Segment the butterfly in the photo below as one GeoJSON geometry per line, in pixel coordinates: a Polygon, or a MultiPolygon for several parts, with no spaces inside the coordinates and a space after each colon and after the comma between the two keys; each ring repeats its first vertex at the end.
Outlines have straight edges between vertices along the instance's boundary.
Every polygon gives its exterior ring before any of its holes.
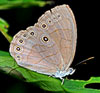
{"type": "Polygon", "coordinates": [[[75,18],[73,13],[69,6],[65,4],[61,5],[59,5],[55,7],[50,10],[46,11],[38,20],[38,22],[33,25],[35,26],[30,26],[24,30],[19,31],[13,38],[12,42],[11,40],[10,48],[9,50],[11,55],[16,61],[18,65],[31,70],[39,73],[44,74],[58,78],[63,79],[65,76],[73,74],[75,71],[76,70],[70,67],[70,66],[73,61],[75,53],[76,48],[77,34],[77,30],[75,18]]]}

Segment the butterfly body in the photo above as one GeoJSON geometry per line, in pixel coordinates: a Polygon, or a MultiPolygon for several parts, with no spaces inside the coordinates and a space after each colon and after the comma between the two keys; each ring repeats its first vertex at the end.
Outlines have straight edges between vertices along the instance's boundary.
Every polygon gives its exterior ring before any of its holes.
{"type": "Polygon", "coordinates": [[[19,65],[23,67],[27,68],[33,71],[44,74],[56,77],[57,78],[61,78],[71,74],[76,70],[73,69],[68,67],[71,65],[75,54],[76,46],[77,32],[75,20],[74,16],[71,10],[68,5],[61,5],[55,7],[50,10],[46,11],[38,20],[38,22],[33,25],[35,26],[31,26],[24,30],[19,31],[14,37],[10,45],[10,53],[13,58],[14,56],[14,58],[18,64],[19,65]]]}

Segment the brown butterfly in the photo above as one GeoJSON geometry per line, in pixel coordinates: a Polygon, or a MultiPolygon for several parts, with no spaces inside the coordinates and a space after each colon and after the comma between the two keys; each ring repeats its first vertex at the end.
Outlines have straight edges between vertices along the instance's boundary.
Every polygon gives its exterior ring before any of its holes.
{"type": "Polygon", "coordinates": [[[66,75],[70,75],[74,73],[75,69],[71,68],[70,67],[71,64],[73,60],[75,53],[76,47],[77,33],[77,29],[75,19],[73,13],[69,7],[70,6],[63,4],[65,5],[60,5],[55,7],[50,10],[47,11],[39,18],[37,23],[33,26],[28,27],[26,30],[22,30],[17,33],[14,37],[10,45],[10,53],[11,55],[16,61],[20,66],[24,67],[36,72],[52,76],[58,78],[63,79],[66,75]]]}

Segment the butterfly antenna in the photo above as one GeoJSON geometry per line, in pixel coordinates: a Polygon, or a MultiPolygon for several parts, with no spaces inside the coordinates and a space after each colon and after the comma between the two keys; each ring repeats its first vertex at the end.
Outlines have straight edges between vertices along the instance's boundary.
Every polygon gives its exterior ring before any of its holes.
{"type": "Polygon", "coordinates": [[[76,66],[86,62],[86,61],[96,58],[94,57],[90,57],[80,62],[75,65],[76,66]]]}

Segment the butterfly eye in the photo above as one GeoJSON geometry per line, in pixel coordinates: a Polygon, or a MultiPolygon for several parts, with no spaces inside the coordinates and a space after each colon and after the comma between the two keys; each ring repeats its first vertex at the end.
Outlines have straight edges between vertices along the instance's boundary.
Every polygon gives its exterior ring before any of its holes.
{"type": "Polygon", "coordinates": [[[35,32],[30,32],[30,36],[31,34],[33,37],[34,33],[35,32]]]}
{"type": "Polygon", "coordinates": [[[19,35],[21,39],[27,39],[28,37],[26,30],[21,30],[14,36],[16,39],[16,35],[19,40],[19,35]]]}
{"type": "Polygon", "coordinates": [[[58,21],[55,15],[52,15],[51,18],[53,22],[57,22],[58,21]]]}
{"type": "Polygon", "coordinates": [[[22,59],[21,55],[18,55],[18,53],[15,57],[15,58],[17,62],[21,62],[22,60],[22,59]]]}
{"type": "Polygon", "coordinates": [[[45,36],[41,39],[45,42],[48,42],[49,41],[48,37],[45,36]]]}
{"type": "Polygon", "coordinates": [[[23,48],[19,46],[15,46],[14,49],[15,52],[17,53],[21,53],[23,50],[23,48]]]}
{"type": "Polygon", "coordinates": [[[30,29],[29,34],[32,38],[33,36],[36,37],[37,37],[37,32],[32,30],[31,31],[30,29]]]}
{"type": "Polygon", "coordinates": [[[43,27],[44,29],[48,27],[47,26],[44,22],[42,25],[42,29],[43,27]]]}
{"type": "Polygon", "coordinates": [[[42,45],[44,45],[48,47],[50,47],[54,45],[54,41],[50,38],[48,34],[42,34],[40,37],[40,41],[42,45]]]}
{"type": "Polygon", "coordinates": [[[48,25],[53,25],[53,23],[51,19],[49,18],[45,21],[47,21],[48,25]]]}
{"type": "Polygon", "coordinates": [[[28,39],[28,37],[29,37],[27,33],[24,33],[24,35],[23,33],[21,37],[24,39],[28,39]]]}
{"type": "Polygon", "coordinates": [[[37,37],[37,32],[35,31],[32,30],[34,29],[30,29],[28,35],[33,38],[36,37],[37,37]]]}
{"type": "Polygon", "coordinates": [[[51,20],[47,21],[50,23],[51,23],[51,20]]]}
{"type": "Polygon", "coordinates": [[[27,37],[27,35],[25,34],[23,34],[23,37],[27,37]]]}
{"type": "Polygon", "coordinates": [[[42,24],[42,27],[45,28],[46,26],[46,24],[42,24]]]}
{"type": "Polygon", "coordinates": [[[25,45],[24,39],[20,38],[16,39],[18,40],[17,43],[19,45],[25,45]]]}
{"type": "Polygon", "coordinates": [[[62,18],[60,14],[58,13],[57,12],[56,16],[58,20],[61,20],[62,18]]]}
{"type": "Polygon", "coordinates": [[[34,37],[32,38],[37,37],[37,33],[34,27],[35,26],[31,26],[26,29],[28,32],[28,36],[30,37],[34,37]]]}
{"type": "Polygon", "coordinates": [[[21,39],[18,41],[21,43],[23,43],[23,40],[21,39]]]}
{"type": "Polygon", "coordinates": [[[16,50],[19,51],[20,51],[20,47],[16,47],[16,50]]]}
{"type": "Polygon", "coordinates": [[[18,55],[15,57],[19,60],[20,60],[20,56],[18,55]]]}

